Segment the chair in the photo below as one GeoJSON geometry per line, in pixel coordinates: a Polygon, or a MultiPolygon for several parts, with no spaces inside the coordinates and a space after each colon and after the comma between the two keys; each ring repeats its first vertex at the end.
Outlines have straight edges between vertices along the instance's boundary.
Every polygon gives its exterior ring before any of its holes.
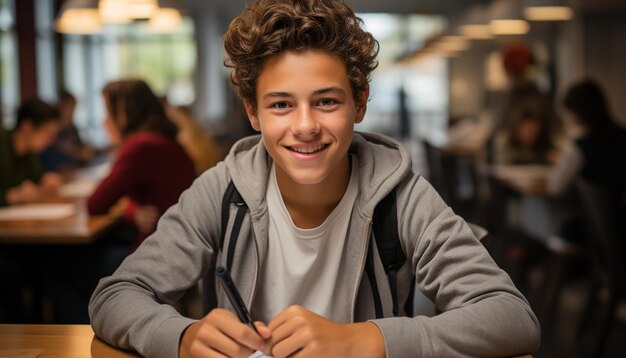
{"type": "Polygon", "coordinates": [[[594,356],[602,356],[605,347],[614,321],[617,306],[620,301],[626,298],[623,253],[618,239],[616,218],[610,204],[610,198],[605,190],[585,180],[578,180],[577,187],[582,201],[588,232],[588,250],[592,280],[586,303],[583,309],[576,336],[582,356],[590,356],[589,352],[594,356]],[[604,290],[608,291],[608,300],[598,300],[599,293],[604,290]],[[595,310],[599,310],[599,315],[595,320],[593,318],[595,310]],[[588,342],[590,346],[590,352],[585,350],[588,342]],[[592,332],[591,338],[586,335],[592,332]],[[594,329],[594,323],[598,328],[594,329]]]}
{"type": "Polygon", "coordinates": [[[475,206],[478,189],[478,180],[475,165],[475,153],[459,153],[435,146],[423,139],[422,143],[424,147],[426,161],[428,169],[428,180],[445,202],[452,207],[455,212],[464,217],[474,214],[476,210],[475,206]]]}

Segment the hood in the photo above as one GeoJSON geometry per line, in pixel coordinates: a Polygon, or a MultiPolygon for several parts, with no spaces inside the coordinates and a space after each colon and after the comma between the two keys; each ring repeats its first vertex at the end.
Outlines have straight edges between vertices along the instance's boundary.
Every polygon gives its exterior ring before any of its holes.
{"type": "MultiPolygon", "coordinates": [[[[359,161],[359,194],[360,208],[365,215],[371,217],[377,203],[385,197],[411,170],[411,159],[407,150],[398,142],[388,137],[379,134],[360,132],[355,132],[348,152],[358,155],[359,161]]],[[[260,134],[241,139],[232,147],[225,161],[233,181],[243,198],[249,206],[252,216],[260,215],[265,208],[265,197],[268,178],[272,160],[264,147],[260,134]]]]}

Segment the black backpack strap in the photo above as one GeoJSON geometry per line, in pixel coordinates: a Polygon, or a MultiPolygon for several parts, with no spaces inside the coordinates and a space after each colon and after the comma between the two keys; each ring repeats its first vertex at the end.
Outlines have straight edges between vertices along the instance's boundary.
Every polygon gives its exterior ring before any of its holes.
{"type": "Polygon", "coordinates": [[[244,217],[247,210],[247,206],[242,197],[234,185],[232,181],[231,181],[228,186],[223,198],[222,205],[222,215],[221,219],[222,223],[220,247],[220,251],[224,249],[225,236],[229,220],[230,204],[233,203],[238,207],[237,213],[233,225],[228,245],[227,260],[226,265],[228,270],[231,270],[236,244],[244,217]]]}
{"type": "MultiPolygon", "coordinates": [[[[379,255],[386,274],[388,278],[393,302],[393,313],[395,317],[398,313],[397,282],[396,274],[400,267],[405,263],[406,259],[399,237],[398,230],[396,199],[396,192],[394,188],[376,207],[373,218],[373,230],[379,255]]],[[[370,282],[374,283],[370,277],[370,282]]]]}

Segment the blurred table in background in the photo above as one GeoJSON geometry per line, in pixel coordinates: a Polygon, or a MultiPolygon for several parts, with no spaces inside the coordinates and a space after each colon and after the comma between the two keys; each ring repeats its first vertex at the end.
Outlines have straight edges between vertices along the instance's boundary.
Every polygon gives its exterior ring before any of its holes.
{"type": "Polygon", "coordinates": [[[109,214],[89,216],[86,207],[86,200],[93,192],[102,178],[108,173],[110,165],[107,161],[100,164],[76,170],[68,176],[72,179],[61,187],[57,195],[46,199],[39,203],[0,208],[0,244],[35,244],[39,245],[84,244],[89,244],[96,240],[102,233],[111,228],[121,220],[122,216],[121,210],[112,210],[109,214]]]}
{"type": "Polygon", "coordinates": [[[40,357],[44,358],[55,357],[63,358],[70,357],[140,357],[135,353],[129,352],[113,348],[96,337],[90,325],[24,325],[0,324],[0,357],[40,357]]]}
{"type": "Polygon", "coordinates": [[[0,244],[90,244],[104,232],[119,222],[122,217],[121,213],[114,211],[105,215],[89,216],[82,198],[66,202],[18,206],[0,209],[0,244]]]}

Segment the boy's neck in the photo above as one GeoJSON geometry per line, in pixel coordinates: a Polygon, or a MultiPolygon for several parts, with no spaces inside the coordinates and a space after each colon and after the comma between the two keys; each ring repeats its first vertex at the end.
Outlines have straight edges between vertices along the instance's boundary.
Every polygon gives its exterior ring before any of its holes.
{"type": "Polygon", "coordinates": [[[331,213],[341,200],[349,184],[351,167],[348,155],[338,166],[336,173],[331,174],[335,177],[318,184],[299,184],[288,178],[284,178],[277,174],[277,182],[284,203],[294,224],[299,228],[304,229],[314,228],[320,226],[331,213]]]}

